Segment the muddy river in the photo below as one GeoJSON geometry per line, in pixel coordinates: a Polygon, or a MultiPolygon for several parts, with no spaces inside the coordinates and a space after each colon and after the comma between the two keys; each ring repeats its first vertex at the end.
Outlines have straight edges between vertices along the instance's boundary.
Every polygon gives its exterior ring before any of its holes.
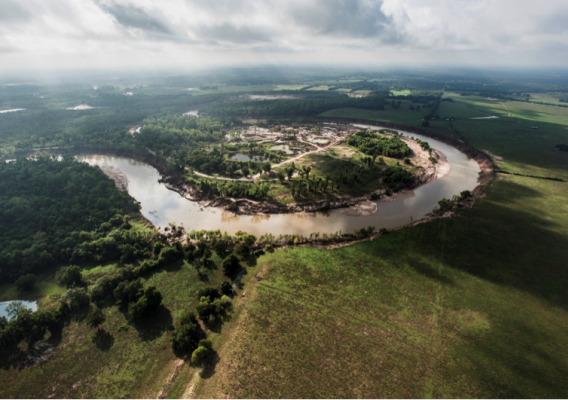
{"type": "MultiPolygon", "coordinates": [[[[182,224],[188,230],[220,230],[232,234],[240,230],[259,236],[266,233],[271,233],[276,236],[283,234],[299,234],[308,235],[313,232],[330,233],[339,231],[348,233],[360,228],[372,225],[378,230],[382,228],[394,228],[422,218],[433,209],[441,198],[450,198],[464,190],[473,190],[477,185],[479,167],[477,163],[455,148],[437,140],[416,134],[399,131],[406,136],[411,136],[428,142],[430,146],[446,155],[451,168],[448,174],[442,178],[417,188],[402,199],[396,201],[380,203],[375,214],[364,216],[348,215],[341,209],[323,213],[287,214],[248,216],[237,216],[216,208],[206,208],[181,196],[177,193],[169,190],[159,181],[160,175],[156,169],[149,165],[128,158],[98,155],[83,155],[78,158],[92,165],[110,165],[122,171],[128,179],[128,193],[142,204],[141,213],[156,226],[164,227],[171,222],[182,224]]],[[[364,125],[355,125],[361,127],[380,128],[364,125]]]]}

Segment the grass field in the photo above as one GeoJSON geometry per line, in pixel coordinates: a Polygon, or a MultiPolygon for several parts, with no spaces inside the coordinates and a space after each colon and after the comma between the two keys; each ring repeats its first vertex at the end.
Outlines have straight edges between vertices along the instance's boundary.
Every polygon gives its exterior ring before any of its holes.
{"type": "MultiPolygon", "coordinates": [[[[165,384],[167,376],[174,370],[178,358],[172,353],[170,345],[171,329],[178,324],[179,319],[184,312],[193,310],[198,301],[196,294],[199,289],[208,286],[217,286],[224,278],[221,269],[216,266],[221,263],[219,257],[214,254],[215,265],[209,269],[202,268],[201,278],[192,266],[181,262],[166,269],[162,269],[142,280],[145,287],[155,285],[163,296],[163,306],[158,315],[147,320],[142,328],[131,325],[115,305],[103,309],[107,321],[102,326],[105,333],[100,340],[95,340],[95,330],[89,329],[84,322],[73,320],[65,327],[61,338],[50,338],[56,345],[54,355],[41,367],[20,370],[14,367],[0,369],[0,381],[12,383],[0,385],[0,398],[26,398],[32,396],[42,398],[53,396],[57,398],[139,398],[156,397],[165,384]]],[[[94,280],[116,271],[117,265],[106,265],[83,270],[84,279],[94,280]]],[[[208,335],[213,341],[224,328],[220,327],[208,335]]],[[[64,293],[65,289],[54,284],[57,289],[49,288],[50,292],[64,293]]],[[[192,374],[195,370],[184,364],[183,371],[192,374]]],[[[44,284],[39,284],[39,290],[44,291],[44,284]]]]}
{"type": "Polygon", "coordinates": [[[321,85],[319,86],[315,86],[306,90],[310,91],[328,91],[330,87],[331,86],[325,85],[321,85]]]}
{"type": "Polygon", "coordinates": [[[559,143],[568,143],[568,109],[514,101],[497,102],[473,96],[462,97],[458,95],[449,94],[455,102],[441,102],[438,112],[440,116],[455,116],[457,120],[450,123],[446,121],[431,121],[429,129],[437,133],[444,134],[457,139],[465,139],[473,147],[486,150],[502,158],[498,163],[501,168],[510,172],[540,176],[556,177],[568,180],[568,154],[558,151],[554,146],[559,143]],[[473,120],[467,118],[498,114],[499,119],[473,120]]]}
{"type": "Polygon", "coordinates": [[[394,90],[390,92],[394,95],[392,96],[407,96],[411,94],[411,91],[409,90],[394,90]]]}
{"type": "MultiPolygon", "coordinates": [[[[156,285],[164,297],[164,308],[142,328],[131,325],[115,305],[106,307],[103,338],[93,340],[95,332],[80,321],[71,321],[60,338],[49,338],[57,344],[54,355],[41,367],[18,370],[15,366],[0,368],[0,398],[26,397],[156,397],[171,379],[166,397],[352,398],[357,397],[566,398],[568,394],[568,298],[565,291],[568,284],[568,183],[500,174],[472,209],[461,210],[453,217],[407,227],[363,243],[337,249],[290,248],[263,255],[245,277],[244,289],[234,301],[234,311],[224,325],[208,333],[218,353],[202,371],[180,362],[170,350],[171,326],[177,326],[181,313],[195,308],[197,289],[217,285],[223,279],[218,256],[214,256],[215,265],[200,276],[190,264],[178,263],[144,278],[144,286],[156,285]]],[[[429,129],[502,157],[498,165],[509,172],[568,178],[568,154],[553,149],[555,143],[568,143],[568,110],[528,103],[491,101],[485,98],[447,93],[454,101],[441,103],[437,114],[456,117],[455,121],[431,121],[429,129]],[[498,114],[502,118],[482,120],[468,118],[498,114]]],[[[419,128],[425,111],[410,111],[405,100],[399,110],[374,111],[353,109],[332,110],[321,115],[387,121],[419,128]]],[[[39,277],[36,291],[20,298],[12,285],[0,285],[1,300],[42,298],[40,308],[65,291],[54,279],[54,272],[39,277]]],[[[86,267],[82,275],[92,281],[116,271],[116,264],[86,267]]],[[[330,154],[323,156],[322,171],[337,167],[330,154]]],[[[140,223],[133,229],[147,229],[140,223]]]]}
{"type": "Polygon", "coordinates": [[[198,383],[195,391],[199,397],[289,397],[293,398],[334,397],[350,398],[359,397],[565,397],[568,392],[568,347],[565,327],[568,323],[568,302],[565,295],[568,273],[565,267],[568,254],[568,208],[565,201],[566,184],[520,177],[506,177],[495,182],[485,199],[473,209],[462,212],[459,216],[403,229],[368,242],[336,250],[292,248],[262,257],[257,268],[263,276],[263,281],[249,284],[241,323],[225,334],[231,338],[221,351],[215,375],[198,383]]]}
{"type": "Polygon", "coordinates": [[[308,86],[309,85],[277,85],[274,89],[275,91],[286,90],[300,90],[308,86]]]}
{"type": "MultiPolygon", "coordinates": [[[[500,102],[476,96],[463,96],[453,93],[447,93],[445,97],[452,98],[454,102],[441,102],[436,113],[443,119],[430,121],[429,131],[450,137],[456,140],[464,140],[474,148],[486,150],[503,159],[495,159],[500,168],[513,173],[560,178],[568,181],[568,153],[558,151],[554,145],[561,143],[568,143],[568,109],[514,101],[500,102]],[[469,119],[488,116],[500,116],[495,119],[469,119]],[[456,121],[444,121],[443,117],[454,117],[456,121]]],[[[369,110],[346,108],[327,111],[319,115],[330,117],[364,119],[372,121],[384,121],[422,129],[422,119],[427,110],[413,111],[408,108],[409,103],[404,101],[399,109],[369,110]]]]}
{"type": "Polygon", "coordinates": [[[350,108],[344,108],[327,111],[319,115],[324,117],[349,118],[386,121],[399,124],[403,124],[407,126],[420,126],[421,120],[428,111],[425,107],[419,111],[409,109],[410,102],[406,101],[402,101],[402,106],[398,109],[393,109],[388,105],[385,110],[370,110],[350,108]]]}
{"type": "MultiPolygon", "coordinates": [[[[248,298],[242,306],[240,322],[224,334],[228,343],[221,349],[215,375],[194,385],[198,397],[465,397],[564,398],[568,392],[568,334],[568,299],[564,291],[568,280],[568,226],[567,183],[500,174],[474,208],[459,212],[456,216],[406,228],[367,242],[336,250],[291,248],[259,258],[260,282],[249,283],[248,298]]],[[[563,109],[516,102],[496,102],[471,96],[440,104],[439,115],[455,116],[457,121],[431,121],[430,129],[502,156],[499,166],[512,172],[567,177],[568,155],[552,149],[555,142],[568,142],[563,109]],[[498,119],[480,120],[466,119],[479,116],[512,114],[498,119]]],[[[373,119],[387,119],[402,124],[403,113],[342,109],[323,115],[373,119]]]]}

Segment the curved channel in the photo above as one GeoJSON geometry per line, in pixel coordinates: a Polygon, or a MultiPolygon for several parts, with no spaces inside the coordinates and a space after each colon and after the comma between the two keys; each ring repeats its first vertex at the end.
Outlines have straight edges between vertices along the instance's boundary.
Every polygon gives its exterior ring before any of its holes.
{"type": "MultiPolygon", "coordinates": [[[[376,213],[366,216],[358,216],[346,215],[341,209],[323,213],[283,214],[249,216],[238,216],[216,208],[205,208],[195,202],[187,200],[176,192],[167,189],[164,184],[158,182],[161,177],[158,171],[152,166],[129,158],[101,155],[82,155],[77,158],[92,165],[109,165],[122,171],[128,179],[128,193],[141,203],[141,213],[156,226],[164,227],[169,223],[183,224],[186,230],[218,230],[233,234],[240,230],[259,236],[270,232],[276,236],[283,234],[301,234],[306,236],[313,232],[328,233],[338,232],[349,233],[357,229],[370,226],[391,229],[424,218],[436,205],[441,198],[450,198],[464,190],[473,190],[477,185],[477,180],[480,169],[477,162],[450,145],[422,135],[400,131],[404,135],[427,141],[431,147],[445,154],[451,167],[450,172],[444,177],[415,189],[406,198],[390,202],[380,202],[376,213]]],[[[382,127],[358,124],[354,126],[374,129],[382,129],[382,127]]]]}

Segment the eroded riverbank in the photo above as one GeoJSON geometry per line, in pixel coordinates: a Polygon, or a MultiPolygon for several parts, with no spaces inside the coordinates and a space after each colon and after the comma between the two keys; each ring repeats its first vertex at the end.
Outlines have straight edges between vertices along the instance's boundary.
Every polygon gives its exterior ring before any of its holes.
{"type": "MultiPolygon", "coordinates": [[[[79,158],[95,165],[110,165],[122,171],[128,179],[128,192],[141,203],[143,215],[155,225],[163,227],[170,223],[183,224],[187,230],[220,230],[232,234],[240,230],[259,235],[270,233],[274,235],[285,234],[297,234],[308,235],[313,232],[340,232],[347,233],[372,225],[377,229],[384,228],[390,229],[417,221],[426,217],[442,198],[450,198],[464,190],[481,193],[485,182],[490,180],[491,164],[480,152],[479,162],[454,147],[440,141],[421,136],[420,140],[428,140],[431,146],[445,155],[451,168],[446,175],[415,189],[381,201],[359,200],[360,210],[352,209],[358,204],[352,204],[345,208],[326,211],[318,211],[318,205],[313,205],[313,210],[282,214],[235,215],[217,207],[210,201],[205,208],[203,201],[191,186],[183,183],[181,174],[167,175],[168,171],[151,156],[138,156],[138,160],[124,157],[108,155],[84,155],[79,158]],[[199,201],[187,201],[188,198],[199,201]]],[[[403,131],[406,136],[417,136],[403,131]]]]}

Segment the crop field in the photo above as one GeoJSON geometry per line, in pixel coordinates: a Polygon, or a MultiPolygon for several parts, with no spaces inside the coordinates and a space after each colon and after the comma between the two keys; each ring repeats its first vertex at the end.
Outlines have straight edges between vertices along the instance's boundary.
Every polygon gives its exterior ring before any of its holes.
{"type": "Polygon", "coordinates": [[[329,90],[330,86],[326,85],[321,85],[319,86],[315,86],[306,90],[310,91],[325,91],[329,90]]]}
{"type": "Polygon", "coordinates": [[[275,91],[286,90],[300,90],[308,86],[309,85],[277,85],[274,89],[275,91]]]}
{"type": "Polygon", "coordinates": [[[406,101],[402,101],[400,109],[393,109],[388,105],[385,110],[372,110],[349,108],[344,108],[327,111],[319,115],[324,117],[349,118],[384,121],[412,126],[419,127],[424,114],[428,112],[426,108],[419,111],[409,109],[410,102],[406,101]]]}
{"type": "Polygon", "coordinates": [[[473,147],[486,150],[500,158],[495,159],[502,169],[515,173],[568,179],[568,154],[555,148],[555,144],[568,142],[568,109],[521,102],[496,102],[468,96],[469,97],[454,97],[455,102],[441,102],[438,112],[440,116],[455,116],[457,121],[430,121],[430,129],[437,133],[444,134],[459,140],[465,139],[473,147]],[[482,113],[489,115],[501,115],[496,119],[471,120],[466,118],[478,117],[482,113]]]}
{"type": "Polygon", "coordinates": [[[551,104],[566,105],[568,103],[558,101],[561,99],[567,99],[568,97],[565,93],[556,93],[531,93],[530,96],[529,101],[534,102],[539,102],[551,104]]]}
{"type": "Polygon", "coordinates": [[[394,90],[390,92],[394,95],[392,96],[407,96],[411,94],[411,91],[406,89],[404,90],[394,90]]]}
{"type": "Polygon", "coordinates": [[[249,284],[241,322],[226,335],[230,338],[221,352],[215,375],[198,383],[195,393],[200,397],[404,397],[563,397],[568,389],[568,352],[565,327],[568,323],[568,304],[565,294],[568,272],[565,268],[568,244],[568,209],[564,200],[566,183],[508,176],[494,183],[485,199],[473,209],[464,211],[457,216],[403,229],[367,242],[336,250],[318,250],[310,248],[292,248],[261,257],[257,269],[264,279],[249,284]]]}

